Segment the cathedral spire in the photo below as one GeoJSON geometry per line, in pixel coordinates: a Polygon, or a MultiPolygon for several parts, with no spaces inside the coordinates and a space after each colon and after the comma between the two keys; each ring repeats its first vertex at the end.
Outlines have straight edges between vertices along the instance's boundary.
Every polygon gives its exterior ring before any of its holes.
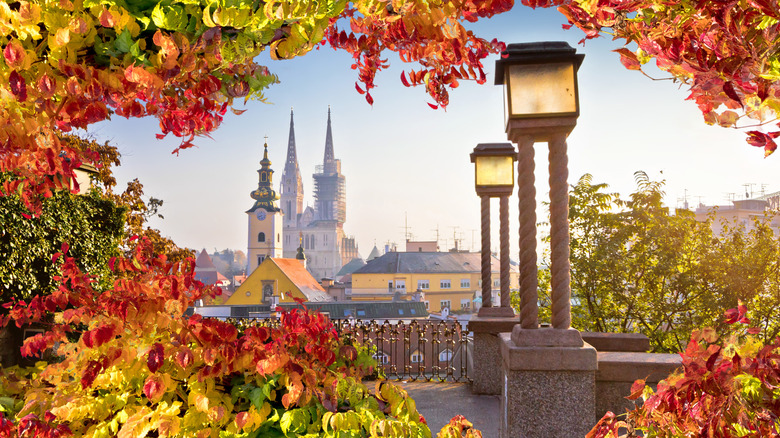
{"type": "Polygon", "coordinates": [[[285,173],[288,169],[292,171],[298,169],[298,165],[295,136],[293,115],[294,117],[293,108],[291,107],[289,136],[288,143],[287,157],[285,165],[285,173]]]}
{"type": "Polygon", "coordinates": [[[326,137],[326,141],[325,148],[323,165],[328,166],[328,164],[333,163],[335,159],[334,152],[332,135],[331,124],[331,111],[329,105],[328,110],[327,126],[326,137]]]}

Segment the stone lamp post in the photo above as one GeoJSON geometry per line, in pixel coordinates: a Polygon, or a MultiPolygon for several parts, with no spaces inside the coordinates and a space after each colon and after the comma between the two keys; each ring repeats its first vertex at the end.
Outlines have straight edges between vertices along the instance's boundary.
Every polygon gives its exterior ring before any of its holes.
{"type": "Polygon", "coordinates": [[[519,321],[510,305],[510,284],[508,202],[514,188],[514,162],[518,157],[513,145],[509,143],[483,144],[476,145],[470,160],[475,163],[475,189],[481,200],[481,233],[482,246],[481,250],[482,306],[476,316],[472,317],[468,324],[469,331],[474,332],[474,346],[473,355],[480,360],[474,361],[472,391],[478,394],[501,394],[503,375],[501,363],[499,333],[509,332],[519,321]],[[490,197],[499,197],[500,235],[500,305],[496,306],[492,302],[492,296],[490,236],[490,197]]]}
{"type": "Polygon", "coordinates": [[[481,268],[482,290],[482,305],[477,316],[485,316],[514,317],[514,312],[510,305],[509,241],[508,208],[508,200],[514,189],[514,161],[518,160],[514,146],[509,143],[501,143],[487,144],[483,143],[477,145],[470,157],[475,166],[475,188],[478,195],[481,199],[481,268]],[[493,306],[492,297],[490,234],[490,197],[499,197],[500,239],[500,306],[493,306]]]}
{"type": "Polygon", "coordinates": [[[503,372],[501,437],[546,438],[584,436],[594,423],[595,409],[595,371],[597,367],[597,350],[583,342],[579,332],[571,328],[568,208],[568,166],[566,138],[575,126],[579,112],[577,72],[584,56],[564,42],[541,42],[509,45],[496,64],[496,84],[504,86],[505,125],[508,139],[518,145],[518,165],[520,294],[521,298],[520,324],[514,326],[511,333],[500,333],[503,372]],[[534,145],[537,141],[549,144],[550,224],[551,228],[552,328],[539,328],[537,315],[536,198],[534,175],[534,145]]]}

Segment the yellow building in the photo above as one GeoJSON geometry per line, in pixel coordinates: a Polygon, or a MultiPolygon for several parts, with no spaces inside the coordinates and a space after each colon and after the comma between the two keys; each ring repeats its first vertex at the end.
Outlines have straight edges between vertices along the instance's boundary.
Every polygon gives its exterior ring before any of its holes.
{"type": "MultiPolygon", "coordinates": [[[[372,260],[352,274],[351,300],[391,300],[395,299],[412,300],[419,299],[425,302],[429,312],[440,312],[444,307],[454,311],[476,311],[481,305],[481,257],[479,253],[454,252],[389,252],[382,256],[372,260]]],[[[493,303],[499,303],[499,259],[492,257],[492,277],[493,303]]],[[[510,289],[518,289],[518,274],[516,269],[512,269],[510,276],[510,289]]]]}
{"type": "Polygon", "coordinates": [[[281,302],[294,302],[295,297],[308,302],[315,302],[332,301],[320,284],[311,275],[304,266],[302,260],[266,257],[224,304],[227,305],[274,305],[281,302]]]}

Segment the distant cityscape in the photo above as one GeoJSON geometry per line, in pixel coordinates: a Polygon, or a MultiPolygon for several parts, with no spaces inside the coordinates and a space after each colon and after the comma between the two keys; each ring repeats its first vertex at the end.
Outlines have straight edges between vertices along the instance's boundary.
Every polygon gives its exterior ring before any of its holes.
{"type": "MultiPolygon", "coordinates": [[[[247,211],[248,229],[246,251],[229,249],[209,253],[204,249],[197,255],[196,272],[200,281],[220,287],[223,295],[203,303],[196,311],[205,315],[222,317],[239,316],[270,316],[277,305],[294,305],[296,299],[321,307],[326,305],[333,318],[377,318],[414,319],[418,318],[467,319],[482,306],[481,254],[462,249],[455,235],[453,247],[442,249],[438,239],[428,241],[412,240],[406,226],[406,239],[403,250],[392,242],[379,247],[375,244],[365,259],[361,256],[355,239],[345,232],[347,204],[346,176],[341,173],[341,161],[337,159],[333,142],[331,112],[328,108],[322,165],[315,166],[313,174],[313,206],[305,205],[303,174],[299,167],[295,134],[294,113],[291,109],[286,159],[278,191],[274,187],[272,164],[265,144],[258,174],[258,187],[249,194],[254,202],[247,211]]],[[[752,230],[754,218],[763,218],[767,211],[780,211],[780,192],[765,194],[762,187],[762,195],[753,197],[746,191],[745,199],[733,200],[728,205],[710,206],[700,204],[693,210],[698,221],[714,218],[711,225],[715,235],[721,234],[724,219],[752,230]]],[[[499,261],[493,255],[491,270],[492,302],[499,302],[499,261]]],[[[518,289],[518,269],[513,261],[510,270],[510,290],[518,289]]],[[[780,234],[780,222],[775,220],[770,224],[776,234],[780,234]]],[[[686,197],[682,207],[690,210],[686,197]]]]}

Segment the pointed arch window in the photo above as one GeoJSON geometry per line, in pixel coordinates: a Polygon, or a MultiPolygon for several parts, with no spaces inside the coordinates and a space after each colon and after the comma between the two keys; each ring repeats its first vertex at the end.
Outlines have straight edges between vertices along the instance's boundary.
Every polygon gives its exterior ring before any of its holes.
{"type": "Polygon", "coordinates": [[[258,232],[258,242],[264,242],[266,241],[266,237],[264,232],[260,232],[259,234],[258,232]]]}

